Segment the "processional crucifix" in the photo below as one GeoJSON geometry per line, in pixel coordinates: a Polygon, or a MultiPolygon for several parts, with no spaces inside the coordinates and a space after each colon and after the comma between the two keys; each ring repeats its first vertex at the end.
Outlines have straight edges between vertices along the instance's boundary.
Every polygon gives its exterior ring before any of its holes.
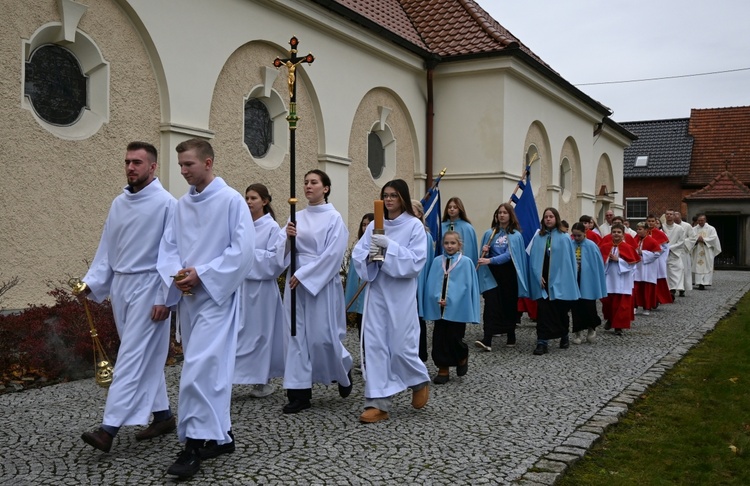
{"type": "MultiPolygon", "coordinates": [[[[295,210],[297,201],[295,187],[296,183],[295,168],[296,157],[295,153],[296,139],[295,135],[298,119],[296,108],[296,76],[295,72],[298,65],[304,62],[310,64],[315,60],[314,56],[310,53],[303,57],[297,57],[298,40],[294,35],[289,42],[290,46],[289,57],[284,59],[277,57],[273,63],[276,68],[286,66],[288,70],[287,82],[290,99],[289,112],[287,118],[290,134],[290,197],[288,201],[290,205],[290,223],[296,223],[295,210]]],[[[290,298],[291,314],[290,318],[291,324],[291,335],[296,336],[296,289],[291,289],[290,298]]],[[[291,259],[289,275],[294,275],[296,268],[296,237],[290,237],[290,251],[291,259]]]]}

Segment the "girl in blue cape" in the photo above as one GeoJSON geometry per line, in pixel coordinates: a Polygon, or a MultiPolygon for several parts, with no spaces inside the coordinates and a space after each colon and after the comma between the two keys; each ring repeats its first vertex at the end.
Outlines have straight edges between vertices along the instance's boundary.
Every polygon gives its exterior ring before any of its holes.
{"type": "Polygon", "coordinates": [[[491,352],[492,336],[499,334],[507,334],[506,346],[514,346],[516,342],[515,332],[518,314],[518,297],[528,297],[528,262],[521,230],[513,208],[510,203],[502,203],[495,212],[491,228],[485,232],[482,241],[482,256],[478,261],[478,275],[480,291],[484,299],[484,339],[475,342],[475,346],[491,352]]]}
{"type": "Polygon", "coordinates": [[[601,319],[598,314],[596,301],[607,296],[604,264],[598,246],[586,237],[587,229],[583,222],[577,222],[572,226],[573,248],[575,253],[577,265],[577,279],[581,297],[571,307],[573,335],[572,342],[576,344],[581,344],[583,331],[587,331],[586,340],[590,343],[594,343],[596,338],[596,327],[601,324],[601,319]]]}
{"type": "Polygon", "coordinates": [[[556,208],[546,208],[543,213],[540,231],[534,236],[529,249],[529,286],[531,298],[537,301],[538,308],[537,325],[537,346],[534,352],[535,356],[548,353],[548,339],[560,339],[560,349],[569,349],[569,321],[568,312],[572,303],[580,298],[580,292],[577,283],[577,266],[570,236],[560,230],[561,219],[556,208]]]}
{"type": "Polygon", "coordinates": [[[476,233],[471,223],[468,218],[462,201],[457,197],[453,197],[448,200],[445,208],[441,225],[441,233],[444,234],[449,231],[455,231],[459,233],[462,243],[462,253],[471,260],[475,266],[478,259],[478,249],[476,233]]]}
{"type": "Polygon", "coordinates": [[[434,321],[432,348],[432,358],[439,370],[438,375],[433,378],[434,384],[446,384],[449,380],[449,368],[455,366],[458,377],[465,375],[468,370],[468,347],[463,341],[467,322],[479,323],[479,286],[476,272],[470,259],[460,253],[461,245],[460,235],[454,231],[448,231],[443,238],[443,255],[436,257],[432,262],[429,272],[424,304],[425,318],[434,321]]]}

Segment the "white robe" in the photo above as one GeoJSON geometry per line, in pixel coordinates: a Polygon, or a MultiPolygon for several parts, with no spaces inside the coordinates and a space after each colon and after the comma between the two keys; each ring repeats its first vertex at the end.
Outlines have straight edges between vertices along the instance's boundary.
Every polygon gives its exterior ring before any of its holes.
{"type": "Polygon", "coordinates": [[[151,320],[152,306],[165,304],[166,289],[156,271],[159,244],[167,222],[171,219],[176,201],[162,186],[157,178],[137,193],[132,193],[126,188],[112,203],[96,254],[89,270],[83,280],[91,290],[90,298],[98,303],[110,296],[120,344],[115,363],[113,381],[109,388],[102,423],[107,426],[144,425],[148,423],[152,412],[168,410],[169,406],[164,371],[169,345],[169,319],[157,323],[151,320]]]}
{"type": "Polygon", "coordinates": [[[621,258],[617,261],[608,260],[605,266],[605,276],[607,291],[608,294],[624,294],[628,295],[632,294],[634,283],[634,270],[637,264],[631,264],[621,258]]]}
{"type": "Polygon", "coordinates": [[[685,235],[684,230],[679,224],[664,224],[662,229],[669,239],[669,254],[667,260],[667,276],[669,289],[684,291],[684,272],[685,270],[682,256],[685,252],[685,235]]]}
{"type": "Polygon", "coordinates": [[[173,306],[179,299],[178,314],[183,346],[184,360],[181,377],[178,407],[178,438],[183,443],[187,438],[215,440],[220,444],[231,442],[231,437],[227,433],[231,428],[230,407],[237,338],[240,321],[238,290],[253,263],[255,232],[251,216],[244,198],[217,176],[202,192],[198,193],[193,185],[178,202],[174,217],[162,239],[159,256],[158,270],[165,283],[171,285],[167,303],[173,306]],[[201,281],[191,291],[193,295],[182,296],[170,276],[186,267],[194,267],[201,281]]]}
{"type": "Polygon", "coordinates": [[[683,220],[680,224],[685,232],[685,250],[681,256],[683,263],[684,270],[683,275],[683,286],[684,290],[692,290],[692,250],[695,245],[695,237],[693,233],[693,226],[683,220]]]}
{"type": "Polygon", "coordinates": [[[641,260],[636,263],[633,276],[633,280],[639,282],[647,282],[655,285],[657,281],[657,261],[660,255],[660,252],[653,252],[641,249],[641,260]]]}
{"type": "Polygon", "coordinates": [[[609,223],[605,222],[599,226],[599,231],[602,237],[603,237],[611,233],[611,226],[609,223]]]}
{"type": "Polygon", "coordinates": [[[703,227],[696,225],[693,229],[693,234],[696,239],[692,254],[692,263],[693,281],[694,285],[712,285],[712,281],[714,266],[714,260],[717,255],[721,253],[721,245],[715,229],[707,223],[703,227]],[[703,242],[697,242],[698,236],[702,236],[703,242]]]}
{"type": "Polygon", "coordinates": [[[241,286],[240,295],[241,328],[238,334],[238,342],[233,383],[238,384],[266,384],[272,378],[283,376],[287,333],[286,318],[279,290],[277,278],[285,269],[284,254],[286,235],[280,232],[279,226],[270,214],[266,214],[254,221],[256,240],[253,266],[241,286]]]}
{"type": "Polygon", "coordinates": [[[368,282],[369,288],[364,307],[362,327],[362,340],[364,344],[363,371],[366,398],[385,398],[430,380],[425,364],[419,359],[418,346],[420,332],[416,296],[418,275],[427,261],[426,237],[422,221],[404,212],[397,219],[384,221],[384,230],[389,242],[383,263],[369,261],[369,249],[374,226],[371,222],[352,252],[352,260],[359,275],[368,282]]]}
{"type": "MultiPolygon", "coordinates": [[[[344,295],[339,272],[348,243],[349,233],[340,215],[330,203],[308,207],[296,213],[296,229],[297,267],[294,275],[300,283],[296,288],[296,335],[289,338],[286,356],[283,387],[287,389],[310,389],[313,383],[330,384],[337,381],[341,386],[348,386],[350,382],[348,374],[352,366],[352,357],[343,344],[346,334],[346,321],[344,295]]],[[[284,298],[287,320],[291,326],[291,292],[288,285],[292,276],[291,269],[287,276],[284,298]]],[[[285,227],[281,232],[286,235],[285,227]]]]}

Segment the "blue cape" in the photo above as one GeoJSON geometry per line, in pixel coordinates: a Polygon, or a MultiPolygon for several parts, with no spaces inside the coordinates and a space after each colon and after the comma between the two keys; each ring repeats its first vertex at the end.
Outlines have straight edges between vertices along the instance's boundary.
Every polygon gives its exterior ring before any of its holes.
{"type": "Polygon", "coordinates": [[[439,302],[442,294],[444,256],[434,257],[429,273],[424,302],[424,318],[433,321],[441,319],[462,323],[480,323],[479,285],[474,266],[470,259],[464,256],[458,262],[449,274],[446,299],[447,304],[442,318],[439,302]]]}
{"type": "MultiPolygon", "coordinates": [[[[516,230],[511,234],[507,234],[509,243],[511,258],[516,270],[518,285],[518,298],[529,298],[528,273],[528,257],[525,251],[525,243],[522,234],[516,230]]],[[[478,268],[478,276],[480,289],[480,293],[490,290],[498,286],[487,264],[483,265],[478,268]]],[[[488,229],[484,234],[480,248],[489,243],[489,239],[492,233],[492,229],[488,229]]]]}
{"type": "MultiPolygon", "coordinates": [[[[581,244],[581,279],[579,287],[582,299],[591,300],[597,300],[607,296],[607,291],[605,275],[605,270],[601,253],[598,246],[592,241],[588,239],[584,239],[581,244]]],[[[573,241],[573,245],[574,253],[578,243],[573,241]]]]}
{"type": "Polygon", "coordinates": [[[529,286],[531,298],[535,300],[546,298],[553,300],[577,300],[581,297],[577,281],[577,265],[572,242],[569,236],[554,229],[546,235],[536,234],[532,240],[529,259],[529,286]],[[549,281],[546,290],[542,289],[541,282],[547,235],[551,235],[551,247],[549,263],[549,281]]]}
{"type": "MultiPolygon", "coordinates": [[[[472,261],[475,266],[478,258],[478,248],[476,234],[475,230],[471,224],[461,219],[457,219],[453,223],[455,231],[460,234],[462,242],[462,253],[472,261]]],[[[451,223],[450,221],[444,221],[441,223],[442,237],[448,231],[451,223]]],[[[435,242],[442,247],[442,242],[435,242]]]]}

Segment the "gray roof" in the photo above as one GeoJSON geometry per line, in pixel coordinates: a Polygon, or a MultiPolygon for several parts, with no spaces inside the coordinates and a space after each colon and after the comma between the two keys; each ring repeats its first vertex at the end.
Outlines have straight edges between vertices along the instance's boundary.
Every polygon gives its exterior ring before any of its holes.
{"type": "Polygon", "coordinates": [[[688,133],[689,118],[628,122],[623,122],[619,124],[639,137],[624,152],[624,178],[673,177],[680,177],[689,175],[693,143],[693,138],[688,133]],[[641,156],[648,156],[647,166],[635,167],[636,159],[641,156]]]}

